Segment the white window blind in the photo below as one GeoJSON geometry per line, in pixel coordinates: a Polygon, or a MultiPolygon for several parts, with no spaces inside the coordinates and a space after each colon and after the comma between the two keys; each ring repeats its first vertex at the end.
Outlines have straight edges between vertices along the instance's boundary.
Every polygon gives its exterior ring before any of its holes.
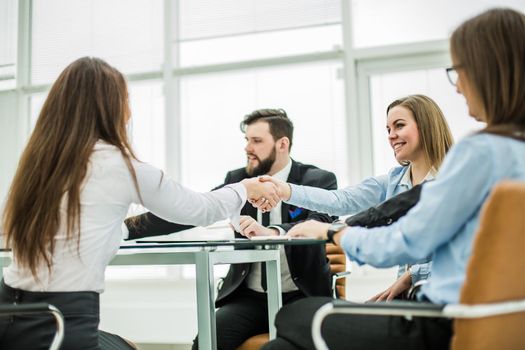
{"type": "Polygon", "coordinates": [[[508,7],[523,11],[525,10],[525,0],[486,0],[468,1],[446,0],[395,0],[351,0],[352,4],[352,22],[354,33],[354,47],[366,47],[407,43],[431,40],[447,39],[454,28],[468,18],[478,14],[487,9],[494,7],[508,7]]]}
{"type": "Polygon", "coordinates": [[[13,88],[15,84],[16,64],[16,51],[17,47],[16,43],[17,21],[17,0],[0,0],[0,82],[0,89],[9,88],[13,88]]]}
{"type": "Polygon", "coordinates": [[[334,50],[342,45],[340,0],[293,0],[289,1],[273,0],[266,1],[254,0],[235,0],[221,1],[199,0],[181,0],[178,15],[180,22],[180,28],[175,28],[175,37],[179,39],[179,63],[181,67],[234,62],[288,56],[334,50]]]}
{"type": "Polygon", "coordinates": [[[267,0],[263,1],[257,0],[180,0],[180,40],[197,39],[204,39],[212,37],[256,33],[264,31],[270,31],[332,24],[341,22],[341,7],[340,0],[267,0]]]}
{"type": "Polygon", "coordinates": [[[104,59],[126,74],[161,69],[163,40],[163,0],[34,0],[32,16],[32,63],[31,72],[33,84],[43,84],[52,82],[67,65],[76,59],[85,56],[96,56],[104,59]]]}

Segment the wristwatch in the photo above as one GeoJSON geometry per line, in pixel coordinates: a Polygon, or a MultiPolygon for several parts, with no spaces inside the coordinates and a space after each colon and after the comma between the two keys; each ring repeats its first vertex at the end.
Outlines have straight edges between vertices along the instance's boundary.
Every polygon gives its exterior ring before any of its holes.
{"type": "Polygon", "coordinates": [[[335,241],[333,239],[333,238],[335,234],[343,229],[348,227],[344,222],[336,221],[337,222],[333,222],[329,227],[327,233],[327,242],[334,244],[335,244],[335,241]]]}

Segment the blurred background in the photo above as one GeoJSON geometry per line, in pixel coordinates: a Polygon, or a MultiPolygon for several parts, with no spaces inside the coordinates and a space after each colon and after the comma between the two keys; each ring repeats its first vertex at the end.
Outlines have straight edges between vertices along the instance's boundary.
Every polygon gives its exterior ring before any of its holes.
{"type": "MultiPolygon", "coordinates": [[[[296,126],[292,158],[335,172],[340,187],[354,184],[371,175],[383,174],[396,163],[386,137],[386,108],[393,99],[409,94],[420,93],[431,96],[442,108],[457,140],[483,126],[468,117],[464,99],[447,80],[444,68],[450,66],[447,37],[460,22],[490,7],[503,6],[525,11],[525,0],[263,0],[0,0],[0,200],[6,195],[20,155],[52,83],[65,66],[81,56],[98,56],[123,72],[129,81],[132,118],[130,133],[140,159],[164,169],[172,177],[195,190],[206,191],[221,183],[228,170],[245,166],[244,137],[238,126],[243,116],[258,108],[284,108],[296,126]]],[[[138,343],[141,349],[187,349],[197,330],[195,298],[195,275],[193,266],[159,267],[110,267],[107,272],[107,289],[103,295],[101,328],[118,333],[138,343]]],[[[388,286],[394,280],[396,268],[379,270],[366,266],[358,267],[351,264],[353,272],[347,284],[347,295],[350,300],[364,300],[388,286]]],[[[229,234],[228,229],[213,229],[218,238],[229,234]]],[[[218,266],[216,272],[218,278],[226,272],[227,266],[218,266]]]]}

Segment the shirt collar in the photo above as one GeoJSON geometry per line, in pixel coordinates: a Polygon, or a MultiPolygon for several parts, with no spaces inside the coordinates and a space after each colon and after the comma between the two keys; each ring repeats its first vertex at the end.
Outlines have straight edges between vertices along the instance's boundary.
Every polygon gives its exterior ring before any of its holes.
{"type": "MultiPolygon", "coordinates": [[[[399,183],[401,185],[407,186],[408,188],[412,188],[413,186],[411,179],[410,180],[411,174],[411,165],[409,164],[406,168],[405,172],[399,183]]],[[[435,167],[431,167],[431,168],[423,180],[423,182],[426,181],[434,180],[437,174],[437,169],[436,171],[435,167]]]]}
{"type": "Polygon", "coordinates": [[[291,170],[292,162],[290,158],[289,161],[285,167],[275,174],[272,176],[279,180],[286,182],[289,176],[291,170]]]}

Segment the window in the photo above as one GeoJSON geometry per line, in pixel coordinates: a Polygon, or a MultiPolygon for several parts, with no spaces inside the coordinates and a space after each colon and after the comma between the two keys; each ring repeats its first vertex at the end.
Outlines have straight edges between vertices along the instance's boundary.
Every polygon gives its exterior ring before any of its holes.
{"type": "Polygon", "coordinates": [[[72,0],[68,1],[54,0],[34,0],[32,16],[32,60],[31,75],[33,84],[45,84],[53,82],[61,71],[71,62],[83,56],[93,56],[100,57],[126,74],[148,71],[160,70],[162,61],[163,9],[162,0],[72,0]]]}
{"type": "Polygon", "coordinates": [[[301,162],[314,164],[322,168],[335,172],[341,183],[347,179],[346,168],[346,152],[344,138],[343,82],[336,76],[341,63],[333,62],[323,63],[295,65],[235,72],[186,77],[181,80],[182,150],[182,182],[192,189],[206,191],[221,183],[227,171],[245,166],[246,162],[244,147],[244,137],[239,128],[243,116],[259,108],[284,108],[295,126],[292,157],[301,162]]]}
{"type": "Polygon", "coordinates": [[[129,126],[133,149],[136,153],[138,158],[161,169],[165,169],[165,151],[164,142],[165,138],[164,125],[164,96],[161,81],[146,81],[148,82],[133,83],[129,84],[129,92],[132,115],[129,126]]]}
{"type": "Polygon", "coordinates": [[[429,0],[352,0],[352,13],[355,47],[366,47],[446,39],[454,28],[467,18],[474,16],[491,7],[509,7],[524,11],[525,7],[523,0],[497,0],[466,1],[444,0],[439,1],[429,0]]]}
{"type": "Polygon", "coordinates": [[[211,1],[207,0],[181,0],[180,5],[180,28],[174,28],[180,45],[180,66],[189,66],[258,59],[332,50],[341,45],[341,5],[339,0],[292,0],[284,2],[279,0],[260,1],[252,0],[211,1]]]}
{"type": "Polygon", "coordinates": [[[17,25],[17,0],[4,0],[0,2],[0,41],[3,45],[0,45],[0,90],[14,88],[16,83],[15,77],[16,73],[16,53],[17,47],[16,43],[17,25]]]}

